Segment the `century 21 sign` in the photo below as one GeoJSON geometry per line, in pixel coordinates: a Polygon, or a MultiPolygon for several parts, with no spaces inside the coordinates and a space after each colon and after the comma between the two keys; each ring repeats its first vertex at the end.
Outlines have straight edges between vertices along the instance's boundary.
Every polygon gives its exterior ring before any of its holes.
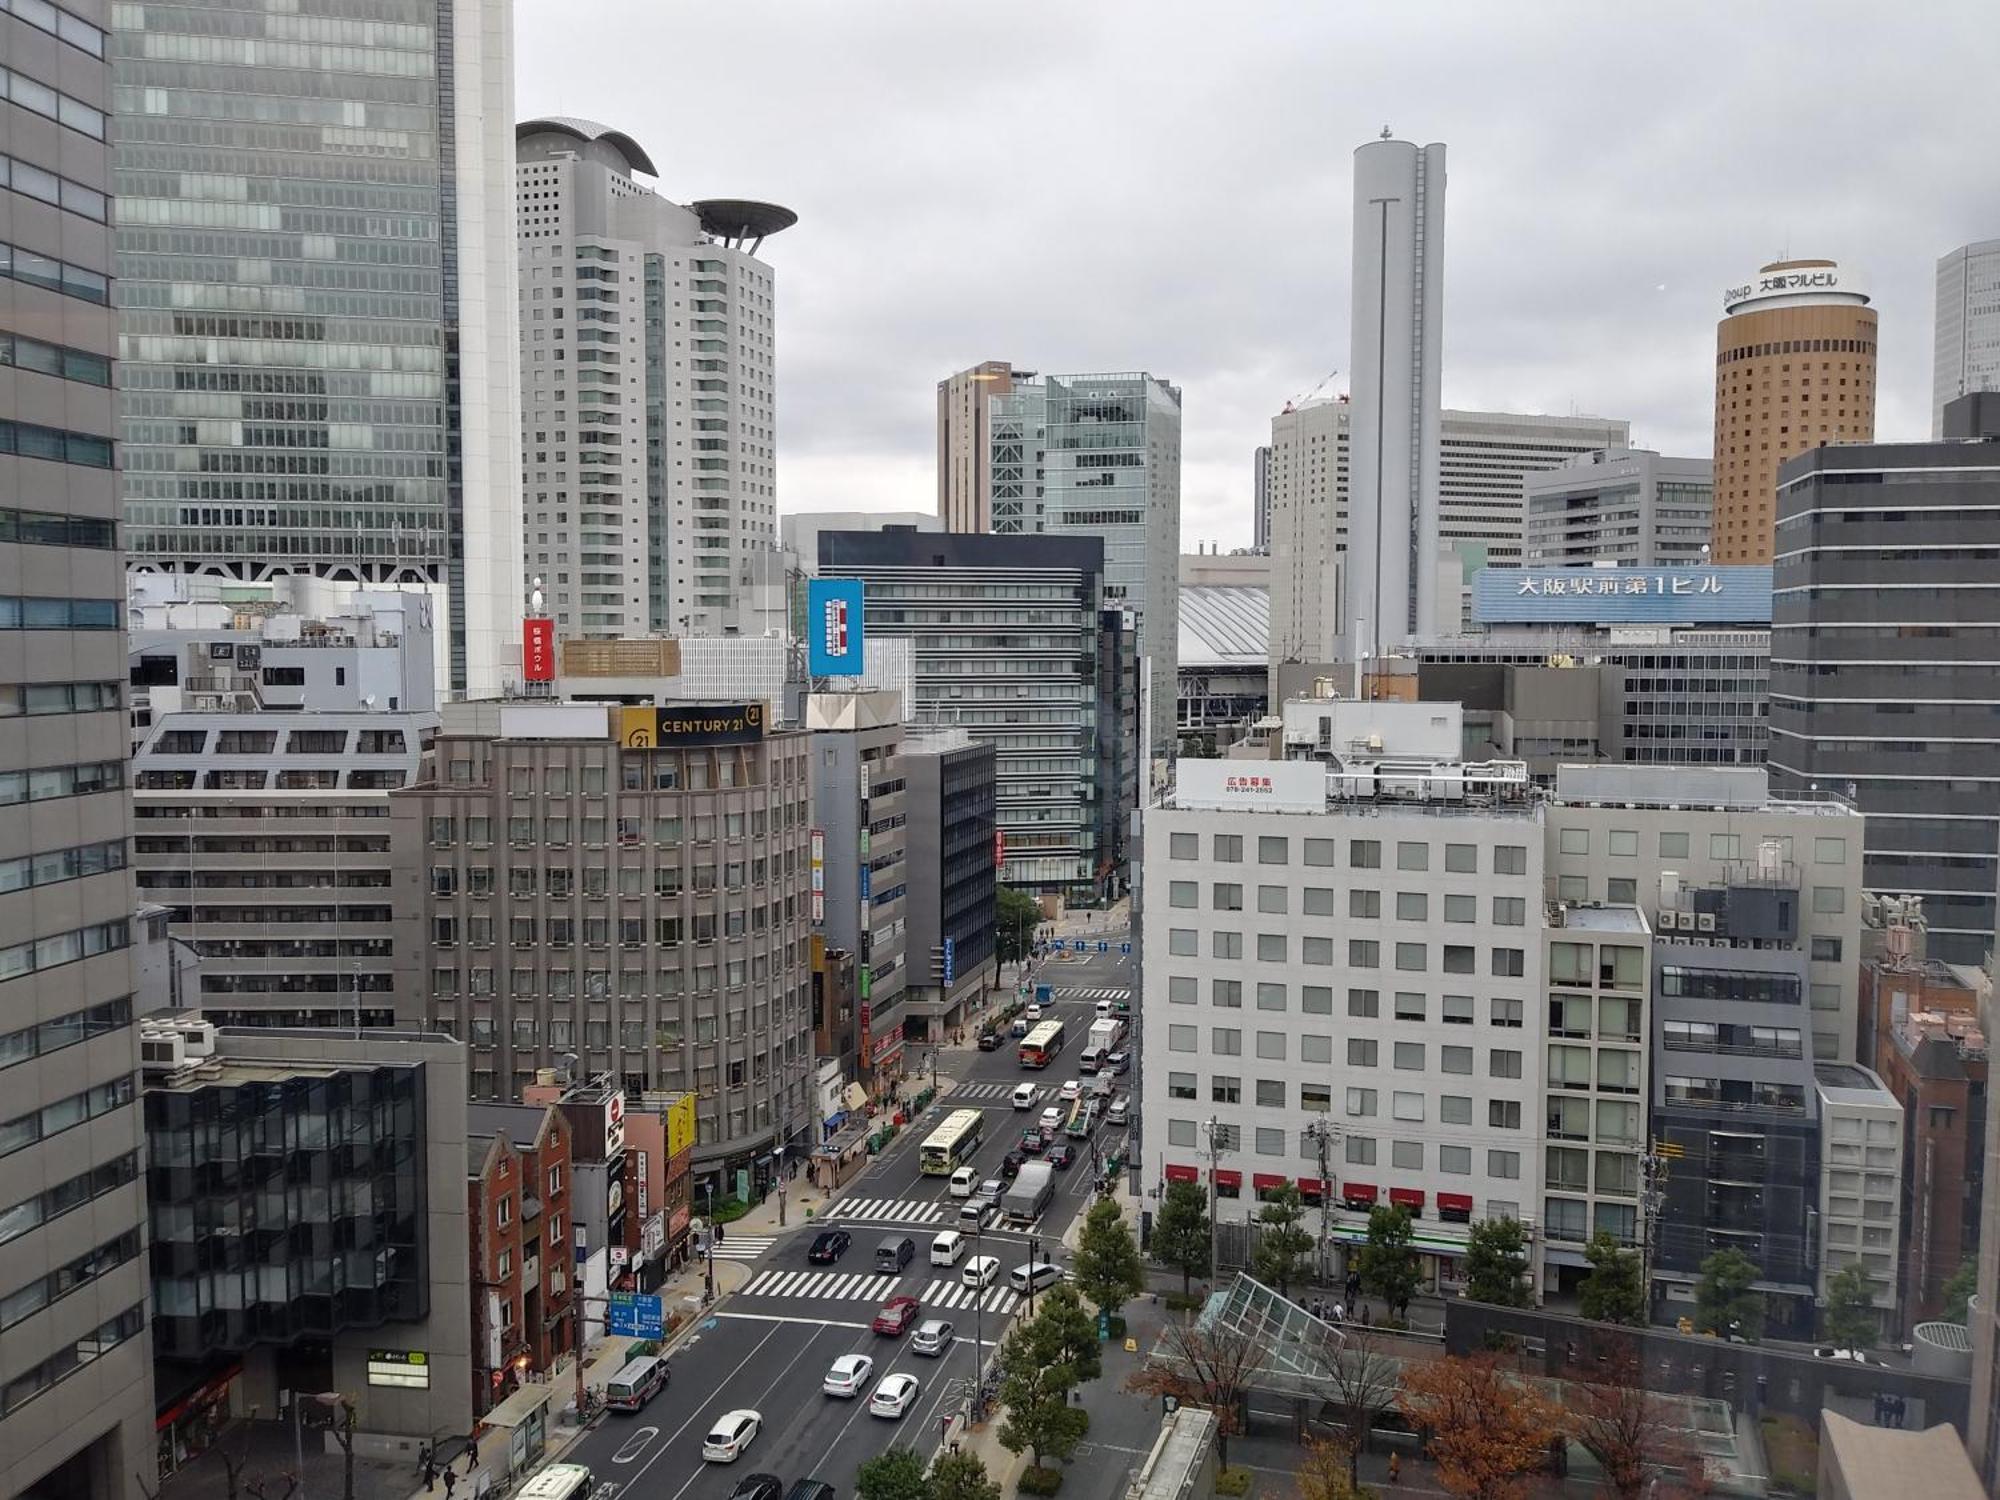
{"type": "Polygon", "coordinates": [[[621,707],[617,722],[618,742],[625,748],[638,749],[719,746],[761,741],[765,737],[766,706],[760,702],[734,705],[680,705],[668,707],[621,707]]]}

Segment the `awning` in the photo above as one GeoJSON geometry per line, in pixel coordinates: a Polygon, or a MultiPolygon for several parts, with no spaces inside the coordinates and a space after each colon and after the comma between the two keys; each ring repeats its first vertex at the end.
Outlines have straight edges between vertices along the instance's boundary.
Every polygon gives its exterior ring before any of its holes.
{"type": "Polygon", "coordinates": [[[865,1108],[868,1102],[867,1091],[858,1083],[848,1083],[842,1097],[846,1108],[851,1111],[865,1108]]]}
{"type": "Polygon", "coordinates": [[[1320,1179],[1303,1177],[1298,1180],[1298,1187],[1302,1196],[1313,1197],[1321,1195],[1323,1189],[1323,1185],[1320,1179]]]}
{"type": "Polygon", "coordinates": [[[1200,1180],[1199,1169],[1195,1167],[1170,1164],[1165,1166],[1165,1179],[1169,1182],[1179,1182],[1194,1183],[1200,1180]]]}
{"type": "Polygon", "coordinates": [[[1391,1205],[1421,1210],[1424,1205],[1426,1196],[1423,1190],[1392,1187],[1389,1192],[1389,1201],[1391,1205]]]}
{"type": "Polygon", "coordinates": [[[1242,1182],[1242,1173],[1236,1170],[1216,1168],[1213,1173],[1215,1185],[1219,1188],[1240,1189],[1242,1182]]]}
{"type": "Polygon", "coordinates": [[[1254,1173],[1252,1179],[1253,1189],[1258,1190],[1276,1189],[1285,1186],[1289,1179],[1282,1174],[1260,1173],[1254,1173]]]}
{"type": "Polygon", "coordinates": [[[1470,1214],[1473,1208],[1473,1198],[1469,1195],[1439,1192],[1437,1196],[1437,1204],[1440,1214],[1456,1212],[1470,1214]]]}
{"type": "Polygon", "coordinates": [[[556,1390],[556,1386],[531,1383],[516,1390],[480,1419],[487,1426],[509,1428],[520,1426],[549,1405],[556,1390]]]}
{"type": "Polygon", "coordinates": [[[1341,1195],[1344,1201],[1349,1203],[1372,1204],[1376,1202],[1378,1189],[1373,1185],[1350,1181],[1342,1186],[1341,1195]]]}

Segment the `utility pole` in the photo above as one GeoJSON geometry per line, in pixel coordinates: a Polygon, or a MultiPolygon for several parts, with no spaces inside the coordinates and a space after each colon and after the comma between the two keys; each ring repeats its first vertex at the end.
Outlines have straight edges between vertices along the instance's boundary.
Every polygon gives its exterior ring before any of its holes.
{"type": "Polygon", "coordinates": [[[1315,1143],[1321,1196],[1316,1251],[1316,1278],[1323,1286],[1327,1281],[1327,1249],[1331,1199],[1333,1187],[1329,1172],[1329,1151],[1331,1142],[1341,1136],[1341,1126],[1323,1119],[1316,1119],[1307,1125],[1304,1134],[1315,1143]]]}
{"type": "Polygon", "coordinates": [[[1662,1141],[1655,1139],[1650,1150],[1641,1160],[1642,1186],[1641,1202],[1642,1240],[1640,1249],[1642,1293],[1650,1309],[1652,1294],[1650,1274],[1656,1250],[1655,1243],[1664,1202],[1670,1159],[1682,1157],[1684,1149],[1678,1142],[1662,1141]]]}
{"type": "Polygon", "coordinates": [[[1206,1154],[1208,1159],[1207,1186],[1209,1236],[1210,1284],[1212,1288],[1219,1275],[1219,1268],[1216,1261],[1216,1215],[1217,1203],[1216,1168],[1224,1148],[1221,1144],[1225,1128],[1212,1114],[1201,1127],[1207,1145],[1206,1154]]]}
{"type": "Polygon", "coordinates": [[[774,1151],[774,1163],[781,1228],[787,1225],[787,1205],[784,1160],[785,1147],[781,1142],[774,1151]]]}

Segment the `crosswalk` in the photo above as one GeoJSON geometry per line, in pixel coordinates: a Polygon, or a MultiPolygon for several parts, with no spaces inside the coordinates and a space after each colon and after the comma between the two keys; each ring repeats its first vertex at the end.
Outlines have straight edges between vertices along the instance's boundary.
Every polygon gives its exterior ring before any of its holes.
{"type": "Polygon", "coordinates": [[[1133,997],[1130,987],[1103,988],[1058,987],[1052,987],[1052,996],[1058,1000],[1129,1000],[1133,997]]]}
{"type": "MultiPolygon", "coordinates": [[[[901,1289],[892,1277],[832,1271],[767,1271],[753,1278],[738,1295],[757,1297],[880,1302],[901,1289]]],[[[1003,1315],[1011,1311],[1020,1298],[1011,1289],[995,1286],[981,1290],[964,1286],[955,1280],[933,1280],[917,1296],[926,1315],[935,1310],[962,1309],[970,1312],[977,1302],[985,1311],[1003,1315]]]]}
{"type": "Polygon", "coordinates": [[[947,1093],[952,1100],[967,1099],[1003,1099],[1010,1098],[1015,1088],[1015,1083],[1004,1081],[964,1081],[956,1083],[947,1093]]]}
{"type": "Polygon", "coordinates": [[[725,1228],[725,1238],[715,1248],[715,1258],[742,1261],[754,1261],[762,1256],[776,1241],[776,1236],[760,1236],[731,1233],[725,1228]]]}
{"type": "Polygon", "coordinates": [[[923,1225],[939,1223],[949,1216],[955,1219],[958,1208],[956,1201],[949,1204],[933,1200],[916,1200],[897,1198],[871,1198],[867,1199],[843,1199],[830,1206],[823,1217],[831,1220],[900,1223],[923,1225]]]}

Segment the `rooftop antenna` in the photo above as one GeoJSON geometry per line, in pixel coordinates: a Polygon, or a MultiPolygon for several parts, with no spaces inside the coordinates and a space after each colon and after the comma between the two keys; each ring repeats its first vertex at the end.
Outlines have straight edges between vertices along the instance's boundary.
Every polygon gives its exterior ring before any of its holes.
{"type": "Polygon", "coordinates": [[[1386,123],[1382,128],[1380,135],[1381,139],[1387,140],[1392,138],[1392,130],[1386,123]]]}

